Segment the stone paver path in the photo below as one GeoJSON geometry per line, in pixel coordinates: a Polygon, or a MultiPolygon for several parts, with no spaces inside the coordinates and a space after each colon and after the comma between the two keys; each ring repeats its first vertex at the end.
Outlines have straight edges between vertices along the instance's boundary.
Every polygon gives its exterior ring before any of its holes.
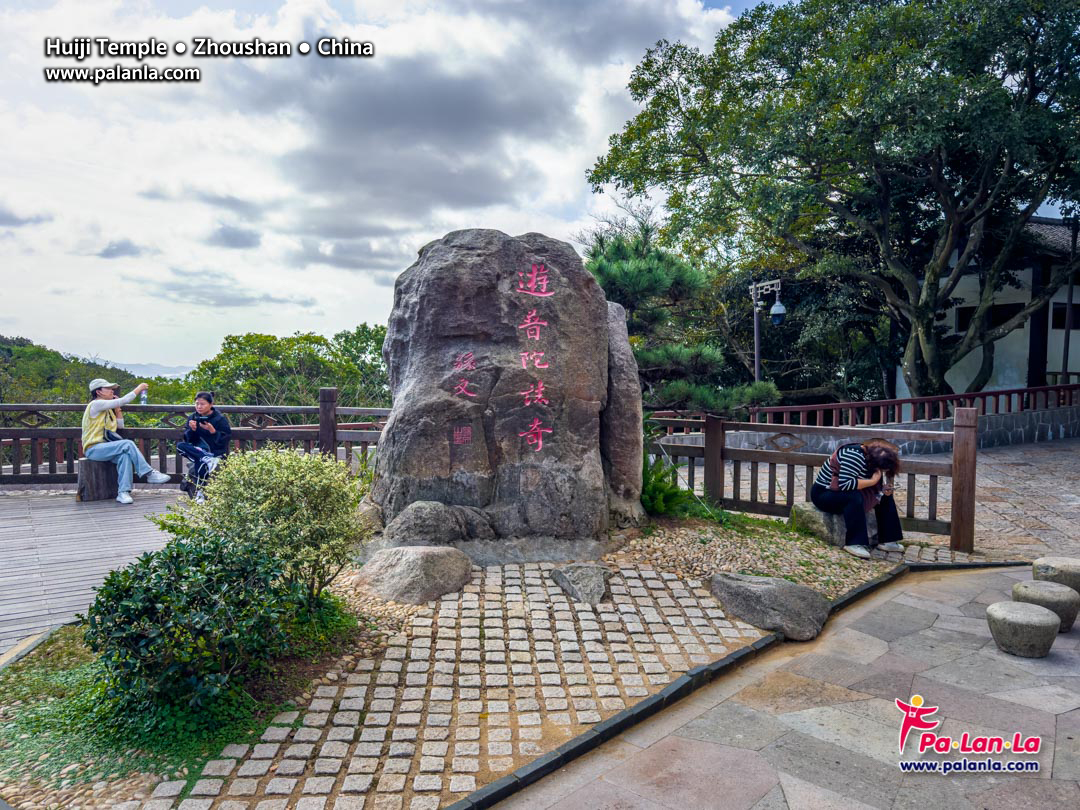
{"type": "Polygon", "coordinates": [[[551,563],[475,567],[471,584],[414,614],[405,633],[391,638],[381,659],[360,659],[352,669],[331,673],[306,707],[277,716],[257,746],[229,746],[194,780],[159,783],[152,799],[131,806],[148,810],[432,810],[444,806],[584,732],[588,727],[657,691],[687,669],[714,660],[761,637],[761,632],[743,622],[728,620],[702,581],[686,581],[642,567],[621,567],[611,579],[612,602],[592,605],[572,603],[550,578],[551,563]],[[190,786],[190,797],[179,803],[173,798],[190,786]]]}
{"type": "Polygon", "coordinates": [[[54,626],[72,621],[77,613],[84,612],[93,599],[93,588],[99,586],[108,572],[125,565],[143,553],[162,547],[169,538],[146,519],[145,515],[161,513],[180,496],[178,490],[135,490],[135,504],[123,505],[111,500],[82,503],[75,501],[74,492],[64,495],[6,494],[0,497],[0,618],[0,655],[20,640],[54,626]]]}
{"type": "MultiPolygon", "coordinates": [[[[1014,581],[1031,578],[1029,568],[988,571],[910,574],[831,619],[820,639],[806,644],[785,644],[755,662],[719,680],[497,806],[501,810],[653,810],[827,808],[947,808],[951,810],[1079,807],[1080,799],[1080,627],[1060,636],[1046,659],[1021,659],[997,651],[984,618],[986,605],[1006,598],[1014,581]],[[939,735],[1040,735],[1041,752],[1020,757],[1040,763],[1039,773],[903,774],[898,767],[898,744],[901,716],[894,699],[908,700],[916,693],[938,709],[939,735]]],[[[917,759],[917,730],[906,743],[905,758],[917,759]]],[[[926,755],[927,760],[958,760],[962,754],[926,755]]]]}

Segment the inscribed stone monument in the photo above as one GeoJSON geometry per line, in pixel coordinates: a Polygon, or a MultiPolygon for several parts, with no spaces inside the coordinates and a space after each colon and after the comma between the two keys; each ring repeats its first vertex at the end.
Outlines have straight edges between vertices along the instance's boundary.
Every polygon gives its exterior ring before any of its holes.
{"type": "Polygon", "coordinates": [[[512,237],[498,231],[477,229],[453,232],[421,249],[418,260],[398,278],[384,349],[394,404],[379,444],[373,495],[387,523],[386,545],[412,545],[418,516],[458,526],[456,544],[466,551],[470,541],[528,540],[525,552],[517,542],[514,557],[543,559],[545,544],[603,538],[611,522],[625,526],[639,521],[642,447],[640,391],[621,308],[606,302],[602,291],[571,246],[536,233],[512,237]]]}

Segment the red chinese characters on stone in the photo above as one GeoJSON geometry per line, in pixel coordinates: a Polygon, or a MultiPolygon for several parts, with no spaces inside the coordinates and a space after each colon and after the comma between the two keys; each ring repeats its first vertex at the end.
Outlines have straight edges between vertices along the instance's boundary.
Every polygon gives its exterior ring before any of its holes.
{"type": "Polygon", "coordinates": [[[524,406],[529,406],[533,404],[541,404],[545,405],[549,404],[549,400],[545,396],[544,385],[543,381],[537,381],[535,385],[530,386],[528,390],[518,393],[524,397],[524,406]]]}
{"type": "Polygon", "coordinates": [[[476,398],[477,394],[468,390],[468,386],[471,384],[469,380],[462,378],[460,378],[458,384],[453,393],[456,395],[462,395],[476,398]]]}
{"type": "Polygon", "coordinates": [[[465,426],[457,426],[453,428],[453,445],[464,445],[472,443],[472,427],[467,425],[465,426]]]}
{"type": "Polygon", "coordinates": [[[534,451],[539,452],[543,446],[543,434],[554,432],[551,428],[543,427],[539,418],[534,418],[533,422],[525,432],[519,433],[519,437],[525,437],[527,444],[534,447],[534,451]]]}
{"type": "Polygon", "coordinates": [[[453,370],[476,370],[476,363],[474,355],[472,352],[466,352],[456,356],[454,361],[453,370]]]}
{"type": "Polygon", "coordinates": [[[521,352],[520,355],[523,369],[527,369],[530,362],[533,363],[534,368],[548,368],[548,362],[540,362],[544,356],[544,352],[539,352],[532,351],[528,352],[521,352]]]}
{"type": "Polygon", "coordinates": [[[548,272],[544,264],[532,264],[529,273],[519,272],[519,283],[516,292],[541,297],[547,297],[553,295],[554,291],[548,291],[548,272]]]}
{"type": "Polygon", "coordinates": [[[540,326],[548,326],[547,322],[539,320],[536,309],[532,309],[527,315],[524,320],[517,328],[526,330],[526,338],[536,341],[540,340],[540,326]]]}

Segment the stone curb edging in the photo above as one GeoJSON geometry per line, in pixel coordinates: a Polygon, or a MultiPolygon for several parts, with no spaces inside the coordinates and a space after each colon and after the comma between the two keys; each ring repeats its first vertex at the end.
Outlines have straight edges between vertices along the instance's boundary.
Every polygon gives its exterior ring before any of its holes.
{"type": "Polygon", "coordinates": [[[918,562],[908,563],[907,567],[913,571],[967,570],[978,569],[1012,567],[1030,566],[1033,561],[1017,560],[1005,561],[963,562],[918,562]]]}
{"type": "Polygon", "coordinates": [[[490,807],[567,764],[668,706],[680,700],[731,669],[783,641],[781,633],[771,633],[711,663],[693,668],[656,693],[596,724],[592,728],[513,772],[475,791],[467,797],[448,806],[445,810],[479,810],[490,807]]]}
{"type": "MultiPolygon", "coordinates": [[[[511,773],[480,788],[464,798],[448,806],[444,810],[480,810],[491,807],[598,747],[603,743],[643,721],[657,712],[691,694],[718,677],[784,641],[783,633],[771,633],[711,663],[693,668],[656,693],[602,721],[583,733],[511,773]]],[[[832,602],[830,610],[831,615],[897,579],[908,571],[961,570],[1029,565],[1027,561],[993,562],[977,563],[900,563],[886,573],[849,591],[832,602]]]]}
{"type": "MultiPolygon", "coordinates": [[[[28,637],[2,655],[0,655],[0,671],[22,659],[51,637],[55,632],[65,625],[61,624],[52,627],[34,636],[28,637]]],[[[0,804],[0,810],[5,810],[6,805],[0,804]]]]}

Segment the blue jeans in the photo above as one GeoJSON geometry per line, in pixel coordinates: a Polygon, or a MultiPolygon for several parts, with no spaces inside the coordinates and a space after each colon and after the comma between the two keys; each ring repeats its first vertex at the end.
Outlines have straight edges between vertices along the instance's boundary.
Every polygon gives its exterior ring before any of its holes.
{"type": "Polygon", "coordinates": [[[118,482],[118,493],[130,492],[132,487],[133,473],[141,477],[150,473],[153,469],[144,458],[134,442],[130,440],[97,443],[85,450],[85,457],[91,460],[99,462],[111,462],[117,466],[118,482]]]}

